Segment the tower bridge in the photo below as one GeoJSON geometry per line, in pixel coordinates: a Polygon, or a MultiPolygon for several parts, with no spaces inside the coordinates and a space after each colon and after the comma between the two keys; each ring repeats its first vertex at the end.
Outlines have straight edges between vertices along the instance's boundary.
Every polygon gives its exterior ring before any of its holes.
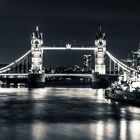
{"type": "Polygon", "coordinates": [[[0,77],[3,78],[24,78],[28,79],[28,83],[29,87],[39,87],[44,85],[46,76],[47,77],[64,76],[73,76],[86,77],[90,77],[94,82],[95,80],[95,75],[93,74],[98,73],[99,76],[103,75],[117,75],[121,72],[127,72],[129,76],[132,73],[136,73],[139,71],[138,70],[129,66],[128,66],[120,61],[111,54],[106,48],[106,44],[105,33],[102,33],[101,28],[100,29],[96,36],[95,41],[95,45],[91,46],[85,46],[78,47],[80,46],[74,46],[70,44],[66,44],[65,46],[56,46],[58,47],[52,46],[47,46],[43,45],[43,36],[41,32],[40,34],[38,27],[36,27],[36,31],[32,34],[31,43],[31,49],[19,58],[13,62],[4,67],[0,68],[0,77]],[[91,74],[61,74],[45,74],[45,72],[43,64],[43,52],[48,50],[56,51],[58,50],[62,50],[85,51],[89,51],[94,52],[94,56],[95,60],[94,59],[95,64],[94,68],[91,74]],[[107,69],[107,62],[106,64],[107,56],[109,59],[109,66],[107,69]],[[116,68],[117,66],[117,69],[118,73],[115,73],[116,68]],[[108,71],[110,72],[107,74],[107,70],[108,71]],[[111,72],[114,71],[113,73],[111,72]]]}

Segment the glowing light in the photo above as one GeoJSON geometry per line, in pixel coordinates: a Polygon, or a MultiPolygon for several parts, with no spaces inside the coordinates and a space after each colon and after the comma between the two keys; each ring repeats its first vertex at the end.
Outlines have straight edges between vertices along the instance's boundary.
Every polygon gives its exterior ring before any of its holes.
{"type": "Polygon", "coordinates": [[[47,89],[48,88],[40,88],[36,89],[29,89],[29,91],[34,99],[42,99],[46,97],[47,97],[48,94],[47,89]]]}
{"type": "Polygon", "coordinates": [[[65,74],[61,73],[57,74],[58,73],[54,74],[47,74],[44,76],[49,77],[57,76],[55,77],[60,76],[71,76],[84,77],[92,77],[92,74],[65,74]]]}
{"type": "Polygon", "coordinates": [[[0,94],[2,94],[9,93],[9,94],[13,93],[21,95],[22,94],[27,94],[28,89],[26,88],[0,88],[0,94]]]}
{"type": "Polygon", "coordinates": [[[12,76],[10,75],[15,76],[27,76],[29,74],[25,73],[9,73],[1,74],[0,72],[0,76],[12,76]]]}
{"type": "MultiPolygon", "coordinates": [[[[44,50],[66,50],[68,48],[64,47],[56,47],[49,46],[45,47],[41,47],[43,51],[44,50]]],[[[84,51],[88,50],[87,51],[93,50],[93,51],[97,48],[93,47],[72,47],[68,49],[73,50],[86,50],[84,51]]]]}
{"type": "Polygon", "coordinates": [[[32,52],[31,50],[32,55],[31,62],[32,60],[31,69],[31,73],[42,73],[43,71],[43,66],[42,68],[43,60],[43,50],[41,48],[42,44],[43,46],[43,41],[42,36],[40,39],[40,35],[41,36],[43,35],[38,32],[38,27],[36,31],[37,33],[38,34],[34,37],[33,35],[31,42],[31,48],[32,52]]]}
{"type": "Polygon", "coordinates": [[[71,49],[71,44],[66,44],[66,49],[71,49]]]}
{"type": "Polygon", "coordinates": [[[140,136],[139,130],[140,122],[139,120],[133,120],[135,121],[130,121],[128,128],[129,127],[128,129],[131,131],[128,133],[133,134],[132,136],[131,134],[131,139],[134,140],[139,140],[140,136]]]}
{"type": "Polygon", "coordinates": [[[33,139],[36,140],[40,140],[45,138],[45,134],[47,133],[46,130],[46,125],[44,123],[38,122],[39,123],[35,123],[32,127],[32,131],[33,139]]]}
{"type": "Polygon", "coordinates": [[[92,138],[94,139],[95,138],[98,140],[103,140],[104,139],[103,134],[104,136],[104,123],[102,121],[98,121],[100,122],[97,122],[97,124],[90,124],[89,128],[90,126],[90,129],[91,132],[90,133],[92,138]]]}
{"type": "Polygon", "coordinates": [[[98,72],[100,74],[105,74],[106,73],[105,66],[106,65],[95,65],[95,72],[98,72]]]}

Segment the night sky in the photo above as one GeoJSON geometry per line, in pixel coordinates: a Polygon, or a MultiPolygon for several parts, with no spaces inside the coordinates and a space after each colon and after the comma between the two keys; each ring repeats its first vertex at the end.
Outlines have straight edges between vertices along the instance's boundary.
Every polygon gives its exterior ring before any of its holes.
{"type": "MultiPolygon", "coordinates": [[[[140,4],[134,0],[130,2],[125,0],[85,0],[37,0],[1,0],[0,5],[0,63],[9,63],[19,57],[28,50],[30,49],[30,35],[34,30],[36,25],[38,25],[44,37],[44,45],[53,45],[70,43],[80,45],[94,45],[95,34],[97,33],[99,26],[102,26],[102,31],[106,33],[107,45],[107,49],[118,58],[125,58],[131,50],[135,50],[138,48],[138,44],[140,40],[140,4]]],[[[78,64],[82,64],[82,55],[90,53],[92,52],[57,52],[50,51],[45,53],[45,62],[47,65],[64,64],[71,65],[78,64]]]]}

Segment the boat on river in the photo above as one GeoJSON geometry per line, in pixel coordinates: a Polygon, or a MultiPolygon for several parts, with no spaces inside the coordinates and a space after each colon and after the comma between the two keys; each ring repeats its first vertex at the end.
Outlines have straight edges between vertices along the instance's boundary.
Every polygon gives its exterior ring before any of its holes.
{"type": "Polygon", "coordinates": [[[124,103],[128,102],[126,103],[130,103],[139,104],[140,106],[140,80],[137,79],[136,81],[132,81],[126,82],[119,84],[119,82],[113,83],[111,87],[105,90],[105,97],[113,100],[119,101],[124,103]]]}

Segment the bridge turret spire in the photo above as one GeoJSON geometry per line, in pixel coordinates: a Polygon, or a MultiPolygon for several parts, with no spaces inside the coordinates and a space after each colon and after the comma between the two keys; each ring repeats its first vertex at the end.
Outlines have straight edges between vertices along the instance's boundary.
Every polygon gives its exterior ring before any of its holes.
{"type": "Polygon", "coordinates": [[[101,39],[105,40],[105,33],[102,33],[102,29],[100,25],[98,33],[96,35],[96,39],[101,39]]]}
{"type": "Polygon", "coordinates": [[[101,27],[100,25],[99,30],[101,33],[101,27]]]}
{"type": "Polygon", "coordinates": [[[35,38],[42,39],[43,37],[42,38],[42,33],[39,33],[39,28],[40,27],[36,26],[35,34],[34,32],[32,37],[35,38]]]}
{"type": "Polygon", "coordinates": [[[36,32],[40,31],[39,30],[38,26],[36,26],[36,32]]]}

